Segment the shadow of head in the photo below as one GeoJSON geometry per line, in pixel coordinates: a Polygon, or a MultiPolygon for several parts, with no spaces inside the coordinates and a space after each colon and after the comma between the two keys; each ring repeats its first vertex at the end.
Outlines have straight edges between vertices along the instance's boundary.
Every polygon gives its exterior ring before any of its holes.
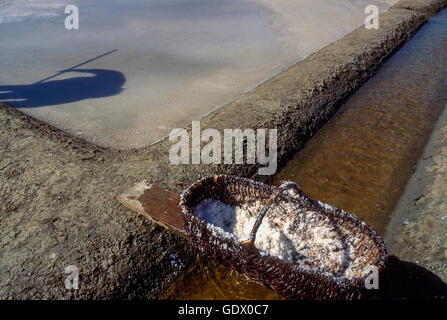
{"type": "Polygon", "coordinates": [[[125,76],[119,71],[103,69],[72,69],[66,72],[82,74],[82,76],[75,76],[59,80],[42,81],[27,85],[0,85],[0,102],[4,102],[14,107],[25,108],[32,108],[64,104],[75,102],[83,100],[108,97],[119,94],[123,89],[122,87],[126,81],[125,76]]]}

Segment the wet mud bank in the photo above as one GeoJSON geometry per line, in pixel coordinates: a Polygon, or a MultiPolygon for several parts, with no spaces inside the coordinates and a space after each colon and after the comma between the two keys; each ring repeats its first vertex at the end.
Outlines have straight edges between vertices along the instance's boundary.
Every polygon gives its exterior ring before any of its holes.
{"type": "MultiPolygon", "coordinates": [[[[157,298],[166,290],[171,282],[194,261],[197,255],[186,242],[152,224],[123,207],[115,200],[115,196],[143,179],[178,192],[200,177],[219,173],[234,174],[259,178],[256,165],[245,166],[171,165],[168,156],[172,143],[166,139],[148,148],[126,151],[101,148],[68,135],[6,106],[0,105],[0,216],[0,298],[57,298],[61,299],[116,298],[157,298]],[[67,290],[64,285],[65,268],[70,265],[78,266],[80,274],[79,290],[67,290]]],[[[446,5],[447,1],[422,1],[401,1],[381,16],[379,30],[367,30],[362,27],[321,50],[219,110],[201,119],[202,129],[214,128],[220,131],[226,128],[278,128],[278,161],[284,163],[329,118],[350,94],[372,76],[385,59],[409,39],[428,18],[446,5]]]]}
{"type": "Polygon", "coordinates": [[[403,194],[398,203],[387,229],[387,234],[385,239],[389,252],[403,260],[409,261],[427,269],[439,276],[443,281],[447,283],[447,202],[446,198],[447,190],[447,107],[438,121],[415,172],[410,179],[403,194]]]}

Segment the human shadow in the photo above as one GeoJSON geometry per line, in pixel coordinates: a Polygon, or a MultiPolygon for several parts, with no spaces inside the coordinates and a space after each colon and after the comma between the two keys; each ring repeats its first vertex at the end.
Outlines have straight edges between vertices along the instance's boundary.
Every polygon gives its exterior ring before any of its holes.
{"type": "Polygon", "coordinates": [[[108,97],[119,94],[123,89],[122,87],[126,81],[124,74],[118,71],[103,69],[70,69],[65,71],[61,71],[60,74],[71,72],[75,72],[83,74],[91,74],[87,76],[72,77],[67,79],[42,81],[27,85],[0,85],[0,102],[6,103],[14,107],[23,108],[33,108],[65,104],[87,99],[108,97]]]}
{"type": "Polygon", "coordinates": [[[444,282],[436,275],[430,271],[416,264],[403,261],[394,256],[389,256],[388,259],[387,265],[383,273],[380,274],[379,287],[380,296],[384,299],[400,300],[409,299],[447,299],[447,284],[444,282]]]}

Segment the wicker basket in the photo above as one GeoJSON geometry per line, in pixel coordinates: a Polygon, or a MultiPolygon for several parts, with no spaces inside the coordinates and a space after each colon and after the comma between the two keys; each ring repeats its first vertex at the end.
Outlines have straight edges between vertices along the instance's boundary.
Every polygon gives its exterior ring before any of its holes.
{"type": "MultiPolygon", "coordinates": [[[[245,245],[236,236],[223,232],[216,232],[216,228],[195,216],[195,207],[205,199],[211,198],[233,206],[258,200],[267,206],[271,201],[291,201],[279,188],[243,178],[227,176],[216,176],[199,180],[187,189],[181,196],[180,204],[185,220],[185,230],[194,246],[207,255],[215,258],[222,263],[245,275],[252,280],[274,290],[288,298],[295,299],[357,299],[371,296],[371,290],[365,290],[365,280],[366,276],[354,278],[349,280],[332,277],[316,271],[310,271],[297,265],[266,254],[262,254],[252,245],[245,245]]],[[[294,199],[300,207],[323,214],[329,218],[331,222],[337,224],[341,236],[348,238],[355,234],[361,236],[360,244],[355,248],[357,257],[362,256],[365,266],[375,266],[379,272],[384,269],[387,255],[383,240],[372,228],[360,220],[354,215],[310,199],[295,185],[300,195],[294,199]]]]}

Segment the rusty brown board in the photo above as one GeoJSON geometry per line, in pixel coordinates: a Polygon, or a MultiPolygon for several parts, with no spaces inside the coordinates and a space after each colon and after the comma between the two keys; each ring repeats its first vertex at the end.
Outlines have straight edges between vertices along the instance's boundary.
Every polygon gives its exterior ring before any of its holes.
{"type": "Polygon", "coordinates": [[[138,183],[128,191],[117,196],[118,201],[128,208],[142,215],[151,221],[177,234],[186,239],[189,239],[184,230],[184,220],[182,212],[178,205],[180,196],[173,192],[153,184],[148,184],[144,181],[138,183]]]}

